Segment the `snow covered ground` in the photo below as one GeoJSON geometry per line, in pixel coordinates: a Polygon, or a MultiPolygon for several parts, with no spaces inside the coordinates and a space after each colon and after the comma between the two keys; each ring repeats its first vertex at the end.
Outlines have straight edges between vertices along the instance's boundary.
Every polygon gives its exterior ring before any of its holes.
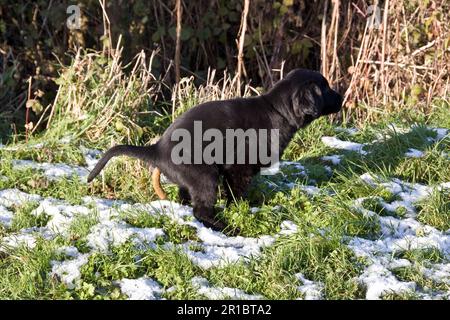
{"type": "MultiPolygon", "coordinates": [[[[107,252],[113,247],[131,240],[136,246],[147,247],[155,246],[155,241],[164,235],[164,230],[157,228],[140,228],[129,225],[120,218],[120,213],[129,210],[145,211],[150,215],[163,215],[177,223],[195,228],[199,241],[190,241],[180,244],[166,242],[164,246],[168,249],[176,247],[184,251],[193,263],[204,269],[225,265],[260,255],[262,248],[272,245],[278,237],[286,237],[297,232],[297,226],[291,221],[284,221],[278,234],[261,236],[257,238],[241,237],[230,237],[205,227],[193,218],[192,208],[169,201],[156,201],[149,203],[129,203],[85,196],[81,205],[72,205],[63,200],[26,193],[17,189],[0,189],[0,224],[9,229],[15,216],[13,208],[31,202],[39,202],[38,206],[31,213],[36,216],[44,213],[49,216],[49,222],[43,227],[25,228],[0,239],[0,250],[13,250],[19,246],[34,248],[38,237],[49,240],[58,235],[65,235],[72,222],[77,218],[97,212],[98,223],[91,228],[86,240],[91,252],[81,253],[74,247],[62,247],[57,250],[66,258],[61,261],[52,261],[51,275],[57,277],[72,290],[80,279],[80,268],[87,263],[90,255],[95,252],[107,252]]],[[[363,182],[374,187],[379,186],[386,188],[399,199],[389,203],[379,199],[381,205],[389,212],[394,212],[399,208],[404,208],[405,214],[401,217],[380,215],[363,207],[364,198],[355,199],[354,206],[365,215],[377,217],[381,227],[381,235],[376,240],[359,237],[346,237],[343,241],[357,256],[365,259],[367,265],[357,280],[366,287],[366,299],[378,299],[388,293],[414,292],[425,299],[450,299],[450,292],[431,293],[426,290],[417,290],[416,282],[399,280],[392,271],[398,268],[412,265],[409,260],[398,258],[395,254],[405,250],[431,248],[438,249],[447,262],[441,263],[430,263],[422,268],[423,275],[439,283],[450,284],[450,230],[444,232],[418,222],[415,203],[429,196],[434,189],[450,189],[450,181],[433,187],[425,185],[408,183],[397,179],[386,179],[366,173],[360,177],[363,182]]],[[[99,151],[83,149],[88,168],[63,164],[39,163],[27,160],[14,160],[13,165],[15,170],[30,168],[41,171],[51,180],[77,175],[84,179],[95,164],[99,151]]],[[[136,279],[123,279],[115,283],[129,299],[161,299],[164,287],[152,278],[143,277],[136,279]]],[[[192,283],[199,293],[211,299],[229,298],[242,299],[262,299],[263,295],[251,295],[238,288],[214,287],[205,278],[194,277],[192,283]]],[[[323,299],[323,284],[309,280],[301,274],[295,274],[300,283],[298,290],[304,294],[305,299],[323,299]]],[[[332,148],[353,151],[365,156],[364,144],[341,140],[335,137],[322,137],[322,142],[332,148]]],[[[323,161],[329,162],[334,166],[340,164],[343,155],[322,156],[323,161]]],[[[423,151],[411,149],[404,155],[408,157],[423,157],[423,151]]],[[[301,186],[311,196],[321,191],[317,186],[301,186]]],[[[284,163],[296,167],[301,175],[308,175],[301,163],[284,163]]],[[[437,128],[435,141],[443,138],[448,132],[437,128]]],[[[357,130],[348,130],[349,135],[357,135],[357,130]]],[[[252,213],[259,209],[253,208],[252,213]]]]}
{"type": "MultiPolygon", "coordinates": [[[[414,203],[429,196],[434,188],[424,185],[407,183],[396,179],[386,182],[380,182],[384,180],[366,173],[360,177],[364,182],[374,186],[382,186],[401,199],[388,204],[379,198],[380,203],[387,211],[394,213],[398,207],[405,208],[405,215],[401,218],[390,216],[378,216],[382,234],[379,239],[372,240],[356,237],[348,239],[348,246],[354,251],[356,255],[368,259],[369,265],[359,279],[367,286],[366,299],[377,299],[387,292],[400,292],[415,291],[416,283],[399,281],[391,271],[397,268],[411,266],[411,261],[395,257],[395,253],[417,249],[436,249],[440,251],[447,261],[450,257],[450,232],[441,232],[430,226],[422,224],[416,220],[417,214],[414,203]]],[[[450,263],[441,264],[436,263],[422,269],[423,274],[437,282],[450,284],[450,263]]],[[[355,199],[355,206],[364,214],[370,216],[377,216],[375,212],[363,208],[361,204],[365,198],[355,199]]],[[[431,295],[421,291],[419,295],[425,298],[450,298],[450,292],[444,292],[438,295],[431,295]]],[[[439,189],[450,188],[450,184],[445,183],[433,187],[439,189]]]]}

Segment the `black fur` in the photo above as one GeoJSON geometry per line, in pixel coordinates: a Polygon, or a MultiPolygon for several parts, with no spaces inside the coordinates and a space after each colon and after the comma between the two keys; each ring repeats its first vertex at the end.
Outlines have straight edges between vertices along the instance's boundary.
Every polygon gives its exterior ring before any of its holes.
{"type": "MultiPolygon", "coordinates": [[[[219,176],[223,177],[228,200],[239,198],[243,196],[252,178],[264,166],[259,162],[255,164],[183,164],[175,165],[171,159],[171,151],[178,141],[171,141],[171,135],[174,130],[184,128],[193,133],[194,121],[202,121],[203,131],[210,128],[215,128],[221,131],[225,137],[226,128],[246,130],[250,128],[259,129],[279,129],[279,154],[280,156],[297,130],[307,125],[320,116],[335,113],[341,109],[342,96],[330,88],[327,81],[320,73],[302,69],[295,69],[279,82],[266,94],[256,97],[207,102],[191,109],[178,118],[165,132],[159,141],[155,145],[141,147],[124,145],[116,146],[108,150],[89,175],[88,182],[95,178],[112,156],[125,155],[138,158],[147,162],[160,169],[163,174],[180,187],[180,197],[183,203],[191,202],[193,206],[194,216],[208,227],[218,230],[223,230],[227,225],[215,218],[214,207],[216,201],[219,176]]],[[[235,158],[238,150],[234,150],[235,158]]]]}

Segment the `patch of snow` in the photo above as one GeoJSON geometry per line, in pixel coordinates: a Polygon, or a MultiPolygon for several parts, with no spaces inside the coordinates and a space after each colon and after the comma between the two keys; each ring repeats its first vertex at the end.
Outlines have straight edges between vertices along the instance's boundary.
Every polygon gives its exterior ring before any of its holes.
{"type": "MultiPolygon", "coordinates": [[[[197,234],[201,241],[197,243],[187,242],[178,246],[184,251],[193,262],[204,268],[222,265],[259,255],[262,248],[271,245],[278,236],[293,233],[297,230],[292,222],[283,222],[281,232],[274,236],[261,236],[257,238],[235,237],[228,237],[221,233],[207,228],[201,223],[194,219],[191,207],[185,206],[169,201],[156,201],[146,204],[128,204],[121,201],[114,201],[89,197],[82,198],[85,205],[68,205],[65,201],[49,198],[41,198],[37,196],[32,196],[14,189],[0,191],[0,204],[7,206],[23,203],[32,199],[41,201],[39,206],[31,213],[37,215],[45,213],[50,216],[45,232],[50,235],[65,234],[75,217],[87,215],[93,210],[85,206],[93,207],[100,221],[97,225],[93,226],[87,238],[88,244],[93,250],[106,251],[112,246],[119,245],[130,239],[138,245],[151,245],[155,238],[164,234],[162,230],[157,228],[134,228],[121,221],[115,221],[121,211],[130,210],[140,210],[152,215],[165,215],[175,222],[189,225],[197,229],[197,234]],[[200,251],[192,249],[192,245],[200,247],[200,251]]],[[[32,247],[35,242],[34,236],[18,234],[14,240],[10,239],[11,243],[26,242],[32,247]]],[[[168,248],[174,245],[167,243],[168,248]]]]}
{"type": "Polygon", "coordinates": [[[23,246],[29,249],[33,249],[36,245],[36,236],[40,236],[45,239],[49,240],[53,238],[53,234],[45,227],[33,227],[29,228],[22,229],[18,232],[7,236],[1,239],[0,245],[7,248],[16,248],[20,246],[23,246]]]}
{"type": "Polygon", "coordinates": [[[335,137],[325,136],[324,135],[321,139],[323,143],[329,147],[337,149],[345,150],[350,151],[354,151],[360,154],[365,155],[368,153],[362,149],[366,144],[363,144],[348,141],[344,141],[339,139],[335,137]]]}
{"type": "Polygon", "coordinates": [[[436,142],[445,138],[448,134],[448,129],[444,128],[427,128],[430,130],[434,131],[436,134],[436,138],[432,139],[436,142]]]}
{"type": "Polygon", "coordinates": [[[8,210],[2,205],[0,205],[0,224],[8,228],[11,227],[14,215],[14,213],[8,210]]]}
{"type": "Polygon", "coordinates": [[[83,204],[90,207],[93,207],[97,214],[99,221],[107,221],[119,217],[120,213],[121,212],[135,208],[131,205],[127,204],[123,201],[119,200],[102,199],[94,197],[87,196],[82,198],[83,204]]]}
{"type": "Polygon", "coordinates": [[[13,234],[2,239],[1,245],[6,247],[9,248],[16,248],[20,246],[24,246],[31,249],[35,247],[36,245],[36,238],[31,234],[22,234],[18,233],[20,234],[13,234]]]}
{"type": "Polygon", "coordinates": [[[407,152],[405,154],[406,157],[413,158],[420,158],[424,156],[424,152],[416,149],[410,148],[409,148],[407,152]]]}
{"type": "Polygon", "coordinates": [[[371,300],[376,300],[380,299],[384,295],[390,293],[398,293],[413,292],[416,287],[416,282],[404,282],[400,281],[385,267],[379,263],[374,263],[369,266],[359,278],[361,282],[365,284],[366,288],[366,299],[371,300]]]}
{"type": "Polygon", "coordinates": [[[396,207],[403,206],[409,211],[409,217],[415,217],[414,213],[415,211],[413,204],[428,197],[432,193],[433,189],[442,190],[450,187],[450,183],[446,182],[435,186],[428,186],[418,183],[408,183],[396,178],[386,182],[381,182],[383,179],[374,176],[369,173],[366,173],[360,176],[360,179],[372,187],[381,186],[385,188],[394,195],[399,196],[403,201],[396,201],[390,204],[391,205],[384,203],[386,209],[393,211],[396,207]]]}
{"type": "MultiPolygon", "coordinates": [[[[188,219],[191,221],[186,221],[183,217],[193,217],[192,212],[192,208],[169,202],[170,201],[155,201],[149,205],[155,209],[159,205],[165,207],[165,210],[157,212],[167,215],[179,223],[189,225],[197,229],[197,236],[202,241],[198,243],[191,241],[175,246],[181,248],[194,263],[205,269],[216,266],[220,266],[254,256],[258,256],[262,248],[271,245],[279,235],[286,233],[293,232],[290,228],[293,226],[288,223],[283,225],[280,234],[272,236],[261,236],[257,238],[251,238],[239,236],[235,237],[228,237],[222,233],[218,232],[206,227],[201,223],[193,219],[188,219]],[[199,248],[200,250],[193,249],[193,247],[199,248]]],[[[165,247],[169,249],[175,247],[172,243],[166,243],[165,247]]]]}
{"type": "Polygon", "coordinates": [[[332,155],[330,156],[324,156],[320,158],[324,161],[326,161],[330,162],[334,165],[336,165],[340,164],[341,160],[342,160],[342,156],[340,155],[332,155]]]}
{"type": "Polygon", "coordinates": [[[428,267],[421,267],[421,271],[425,277],[429,278],[438,283],[443,283],[449,285],[450,285],[450,263],[438,263],[426,268],[428,267]]]}
{"type": "Polygon", "coordinates": [[[300,292],[304,294],[304,299],[307,300],[318,300],[323,299],[323,292],[324,286],[321,282],[316,282],[306,279],[302,273],[298,273],[294,275],[302,282],[302,285],[297,288],[300,292]]]}
{"type": "Polygon", "coordinates": [[[397,133],[401,133],[402,134],[410,132],[414,127],[415,126],[409,127],[401,127],[394,123],[391,123],[387,125],[387,127],[388,129],[397,133]]]}
{"type": "Polygon", "coordinates": [[[0,190],[0,205],[2,205],[6,207],[19,206],[24,204],[28,202],[32,202],[41,200],[41,197],[39,195],[31,194],[26,193],[17,189],[3,189],[5,190],[0,190]]]}
{"type": "Polygon", "coordinates": [[[51,277],[57,277],[70,289],[75,289],[77,281],[81,278],[81,273],[80,268],[87,263],[90,255],[89,253],[85,254],[80,254],[79,252],[69,248],[69,253],[73,258],[73,259],[61,261],[51,261],[52,266],[51,277]]]}
{"type": "Polygon", "coordinates": [[[84,156],[86,164],[87,164],[87,168],[90,172],[93,169],[99,160],[100,156],[102,153],[101,151],[93,149],[89,149],[83,146],[81,146],[80,149],[84,156]]]}
{"type": "Polygon", "coordinates": [[[71,142],[73,138],[73,136],[72,135],[69,135],[65,136],[59,140],[59,143],[63,144],[67,144],[71,142]]]}
{"type": "Polygon", "coordinates": [[[412,128],[410,127],[404,128],[406,127],[400,127],[395,124],[391,124],[393,123],[387,125],[386,129],[376,133],[376,139],[375,139],[371,142],[372,144],[377,143],[382,143],[398,134],[405,134],[411,132],[412,128]]]}
{"type": "Polygon", "coordinates": [[[80,166],[70,165],[59,163],[56,164],[44,162],[40,163],[29,160],[13,160],[12,163],[14,169],[21,170],[29,168],[43,171],[44,175],[50,180],[55,180],[59,179],[63,177],[70,177],[76,175],[85,180],[90,172],[85,168],[80,166]]]}
{"type": "Polygon", "coordinates": [[[47,227],[56,234],[59,233],[65,235],[67,230],[70,226],[74,219],[79,216],[84,216],[89,215],[90,211],[87,207],[80,205],[69,205],[63,201],[51,198],[45,198],[40,202],[38,207],[30,213],[37,216],[43,214],[50,216],[49,222],[47,223],[47,227]]]}
{"type": "Polygon", "coordinates": [[[440,184],[438,188],[439,190],[446,189],[450,189],[450,182],[443,182],[445,183],[440,183],[440,184]]]}
{"type": "Polygon", "coordinates": [[[288,167],[293,167],[298,170],[298,175],[307,176],[307,173],[305,167],[301,164],[297,162],[289,161],[283,161],[280,163],[280,167],[285,167],[290,166],[288,167]]]}
{"type": "Polygon", "coordinates": [[[137,279],[127,279],[125,278],[115,282],[116,284],[120,286],[121,291],[131,300],[156,300],[161,299],[161,295],[163,292],[162,286],[154,280],[147,277],[142,277],[137,279]]]}
{"type": "Polygon", "coordinates": [[[288,220],[281,222],[281,230],[279,234],[284,235],[290,235],[296,233],[298,230],[298,226],[293,222],[288,220]]]}
{"type": "Polygon", "coordinates": [[[74,258],[78,256],[79,254],[79,252],[77,248],[73,246],[64,246],[57,249],[57,253],[63,254],[66,256],[74,258]]]}
{"type": "Polygon", "coordinates": [[[239,300],[260,300],[265,298],[260,295],[251,295],[246,293],[241,289],[226,287],[212,287],[208,281],[208,280],[202,277],[195,277],[191,279],[193,287],[197,289],[198,293],[205,296],[209,299],[216,300],[228,299],[239,300]]]}
{"type": "Polygon", "coordinates": [[[45,145],[42,143],[36,143],[32,144],[20,145],[7,146],[0,143],[0,149],[2,149],[8,151],[16,151],[20,149],[21,148],[34,148],[39,149],[43,147],[45,145]]]}
{"type": "Polygon", "coordinates": [[[101,210],[110,209],[115,206],[119,206],[127,204],[125,201],[119,200],[114,200],[99,198],[90,196],[86,196],[82,198],[83,203],[87,205],[92,205],[96,207],[97,209],[101,210]]]}
{"type": "Polygon", "coordinates": [[[205,227],[201,227],[198,231],[198,236],[204,242],[195,244],[200,245],[201,251],[193,250],[191,247],[193,243],[188,242],[180,245],[182,249],[193,262],[202,268],[206,269],[217,266],[221,266],[238,261],[238,260],[257,256],[260,254],[261,248],[271,245],[275,239],[271,236],[262,236],[258,238],[246,238],[241,236],[235,237],[228,237],[221,233],[217,232],[205,227]]]}
{"type": "Polygon", "coordinates": [[[280,171],[280,164],[278,161],[277,163],[269,167],[265,167],[261,168],[260,173],[262,175],[274,175],[279,173],[280,171]]]}
{"type": "Polygon", "coordinates": [[[183,205],[167,200],[158,200],[145,204],[141,204],[137,203],[132,205],[128,204],[124,204],[120,206],[120,210],[129,210],[135,209],[148,212],[149,214],[158,215],[162,215],[166,216],[175,222],[182,224],[186,224],[186,218],[193,218],[192,208],[188,206],[183,205]]]}
{"type": "Polygon", "coordinates": [[[110,246],[117,246],[125,243],[128,239],[132,238],[132,241],[137,245],[142,246],[150,244],[158,237],[164,235],[163,230],[158,228],[138,228],[132,227],[121,221],[104,221],[92,227],[90,233],[87,237],[88,243],[90,247],[99,251],[106,252],[109,250],[110,246]]]}
{"type": "Polygon", "coordinates": [[[315,195],[321,192],[321,189],[315,186],[303,185],[297,184],[296,186],[310,195],[315,195]]]}
{"type": "Polygon", "coordinates": [[[231,246],[242,245],[246,241],[255,240],[250,238],[245,238],[241,236],[233,237],[228,237],[224,234],[202,226],[199,222],[194,222],[194,224],[198,229],[197,233],[199,238],[205,243],[209,245],[221,245],[226,243],[231,246]]]}
{"type": "Polygon", "coordinates": [[[252,207],[250,210],[252,214],[254,214],[260,211],[260,208],[256,207],[252,207]]]}
{"type": "MultiPolygon", "coordinates": [[[[281,170],[277,172],[282,175],[286,179],[283,181],[279,181],[275,182],[268,180],[264,182],[274,188],[278,188],[281,186],[288,189],[299,188],[311,195],[317,194],[320,190],[316,187],[311,185],[304,185],[297,183],[291,182],[293,176],[309,177],[306,168],[301,164],[297,162],[287,161],[283,161],[279,164],[281,168],[286,167],[292,168],[297,171],[290,171],[286,174],[281,170]]],[[[313,179],[308,179],[308,184],[316,184],[317,182],[313,179]]],[[[331,168],[328,168],[330,173],[332,173],[331,168]]]]}
{"type": "Polygon", "coordinates": [[[393,270],[391,269],[403,268],[412,266],[412,264],[409,260],[405,259],[396,259],[392,261],[388,264],[388,269],[393,270]]]}

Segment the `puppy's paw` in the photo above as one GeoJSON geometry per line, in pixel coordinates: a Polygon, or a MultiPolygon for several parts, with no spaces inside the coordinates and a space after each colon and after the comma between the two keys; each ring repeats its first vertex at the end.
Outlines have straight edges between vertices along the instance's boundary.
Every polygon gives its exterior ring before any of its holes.
{"type": "Polygon", "coordinates": [[[221,232],[227,235],[228,236],[238,236],[241,232],[239,228],[233,228],[231,227],[221,220],[216,219],[212,220],[208,219],[199,219],[205,226],[206,227],[210,228],[215,231],[221,232]]]}
{"type": "Polygon", "coordinates": [[[213,219],[215,220],[203,221],[202,221],[205,225],[206,226],[216,231],[222,232],[229,227],[228,226],[228,225],[222,221],[217,219],[213,219]]]}
{"type": "Polygon", "coordinates": [[[210,228],[215,231],[223,232],[229,236],[237,236],[241,231],[237,228],[232,228],[227,224],[223,221],[214,216],[214,212],[212,208],[194,207],[194,217],[199,221],[204,224],[205,227],[210,228]]]}

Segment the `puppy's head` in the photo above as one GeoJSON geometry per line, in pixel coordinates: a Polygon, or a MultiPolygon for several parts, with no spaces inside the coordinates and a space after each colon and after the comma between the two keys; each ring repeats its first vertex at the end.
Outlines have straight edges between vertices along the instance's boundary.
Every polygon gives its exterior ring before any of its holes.
{"type": "Polygon", "coordinates": [[[309,122],[320,117],[321,116],[339,112],[341,110],[342,102],[342,96],[338,93],[329,87],[329,85],[327,81],[320,73],[308,70],[300,69],[295,69],[289,73],[283,81],[287,81],[291,97],[293,113],[297,119],[309,122]]]}

